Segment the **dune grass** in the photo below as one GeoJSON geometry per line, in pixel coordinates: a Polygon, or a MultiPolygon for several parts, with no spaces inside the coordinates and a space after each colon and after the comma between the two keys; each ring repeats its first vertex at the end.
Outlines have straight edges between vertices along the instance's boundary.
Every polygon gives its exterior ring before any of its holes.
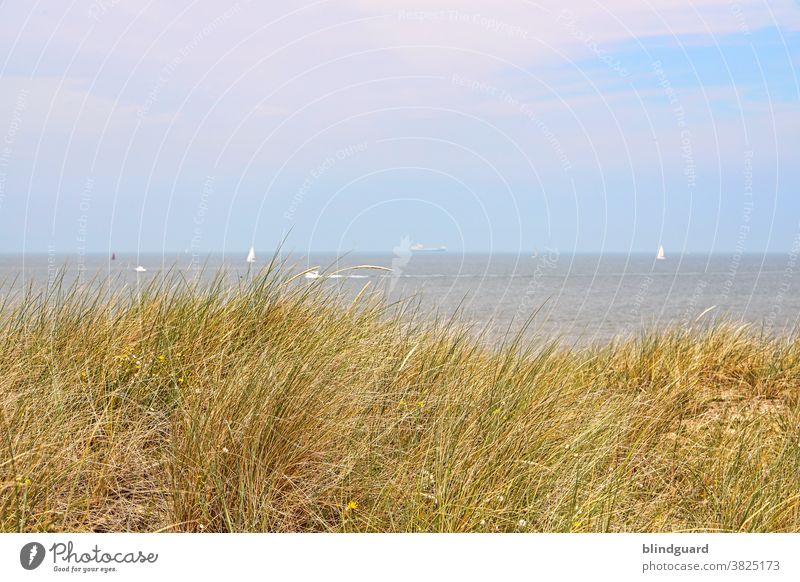
{"type": "Polygon", "coordinates": [[[718,323],[700,328],[661,330],[602,346],[570,348],[512,338],[494,347],[458,321],[427,322],[412,303],[389,305],[367,292],[347,306],[330,293],[330,283],[292,280],[291,269],[274,263],[249,283],[231,289],[221,282],[199,286],[164,276],[137,293],[114,294],[105,286],[35,289],[2,304],[0,313],[0,531],[415,532],[800,531],[800,341],[794,337],[768,338],[743,325],[718,323]]]}

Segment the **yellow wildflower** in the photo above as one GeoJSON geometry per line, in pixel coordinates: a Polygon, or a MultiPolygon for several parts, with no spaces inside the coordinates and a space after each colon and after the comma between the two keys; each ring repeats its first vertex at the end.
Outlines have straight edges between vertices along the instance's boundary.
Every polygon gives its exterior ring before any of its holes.
{"type": "Polygon", "coordinates": [[[417,403],[420,408],[424,407],[425,405],[425,401],[420,401],[417,403]]]}
{"type": "Polygon", "coordinates": [[[348,511],[354,511],[358,509],[359,508],[359,504],[356,500],[352,500],[350,501],[349,501],[346,507],[347,512],[348,511]]]}

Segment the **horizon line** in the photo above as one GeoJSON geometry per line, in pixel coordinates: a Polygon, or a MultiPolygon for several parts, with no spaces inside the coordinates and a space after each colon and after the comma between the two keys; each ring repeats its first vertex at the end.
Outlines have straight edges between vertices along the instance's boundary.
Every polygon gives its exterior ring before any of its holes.
{"type": "MultiPolygon", "coordinates": [[[[221,250],[194,252],[171,250],[129,250],[70,252],[55,252],[38,250],[22,251],[0,251],[0,256],[6,257],[17,256],[45,256],[74,257],[89,256],[93,257],[106,256],[110,258],[113,253],[118,256],[166,255],[189,256],[238,255],[247,256],[247,251],[237,250],[221,250]]],[[[546,247],[541,249],[497,250],[449,250],[433,252],[412,252],[412,254],[429,256],[476,255],[490,255],[494,254],[531,256],[544,255],[553,252],[566,255],[655,255],[656,251],[646,250],[566,250],[546,247]]],[[[384,249],[356,250],[341,250],[313,249],[300,251],[275,249],[259,251],[255,249],[260,256],[283,255],[294,255],[321,254],[346,256],[351,255],[394,255],[396,251],[384,249]]],[[[703,255],[739,255],[743,256],[788,255],[796,254],[796,249],[776,250],[763,250],[745,251],[724,249],[718,250],[696,249],[668,252],[668,256],[703,255]]]]}

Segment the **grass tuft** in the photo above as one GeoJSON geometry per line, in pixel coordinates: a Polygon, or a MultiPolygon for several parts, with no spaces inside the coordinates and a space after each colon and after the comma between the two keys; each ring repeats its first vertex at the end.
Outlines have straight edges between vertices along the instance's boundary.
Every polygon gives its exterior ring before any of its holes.
{"type": "Polygon", "coordinates": [[[800,343],[796,337],[766,337],[747,325],[719,322],[689,329],[658,330],[599,346],[566,348],[516,337],[492,348],[456,319],[427,322],[413,302],[387,305],[368,289],[352,303],[342,304],[323,281],[305,281],[286,265],[275,262],[248,282],[231,288],[221,273],[211,284],[197,285],[173,273],[157,278],[136,293],[113,292],[113,281],[87,286],[57,284],[2,300],[0,320],[0,531],[262,531],[409,532],[800,531],[800,343]]]}

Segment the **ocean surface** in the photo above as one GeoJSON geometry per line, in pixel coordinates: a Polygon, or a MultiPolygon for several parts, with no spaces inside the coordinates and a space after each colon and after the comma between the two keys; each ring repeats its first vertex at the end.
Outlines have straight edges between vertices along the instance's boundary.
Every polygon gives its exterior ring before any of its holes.
{"type": "MultiPolygon", "coordinates": [[[[353,254],[339,256],[332,254],[292,255],[286,259],[298,269],[319,268],[322,276],[358,265],[375,265],[392,271],[359,269],[343,271],[321,281],[347,300],[369,283],[390,299],[415,298],[425,311],[447,317],[456,311],[478,327],[491,323],[493,338],[499,338],[509,330],[513,333],[535,313],[527,334],[568,343],[602,342],[614,337],[634,334],[645,328],[670,325],[684,325],[721,317],[750,322],[770,333],[786,333],[795,329],[800,313],[798,255],[694,255],[672,256],[658,262],[653,255],[577,255],[546,251],[533,256],[504,254],[414,253],[402,250],[393,254],[353,254]]],[[[170,270],[208,279],[223,266],[232,283],[248,275],[244,256],[216,255],[193,257],[186,255],[120,255],[112,262],[108,256],[0,255],[0,293],[6,296],[16,293],[26,284],[45,285],[63,268],[67,283],[78,277],[90,285],[93,279],[111,277],[118,286],[133,289],[170,270]],[[139,274],[133,269],[139,264],[148,270],[139,274]]],[[[260,253],[255,268],[263,267],[269,257],[260,253]]]]}

